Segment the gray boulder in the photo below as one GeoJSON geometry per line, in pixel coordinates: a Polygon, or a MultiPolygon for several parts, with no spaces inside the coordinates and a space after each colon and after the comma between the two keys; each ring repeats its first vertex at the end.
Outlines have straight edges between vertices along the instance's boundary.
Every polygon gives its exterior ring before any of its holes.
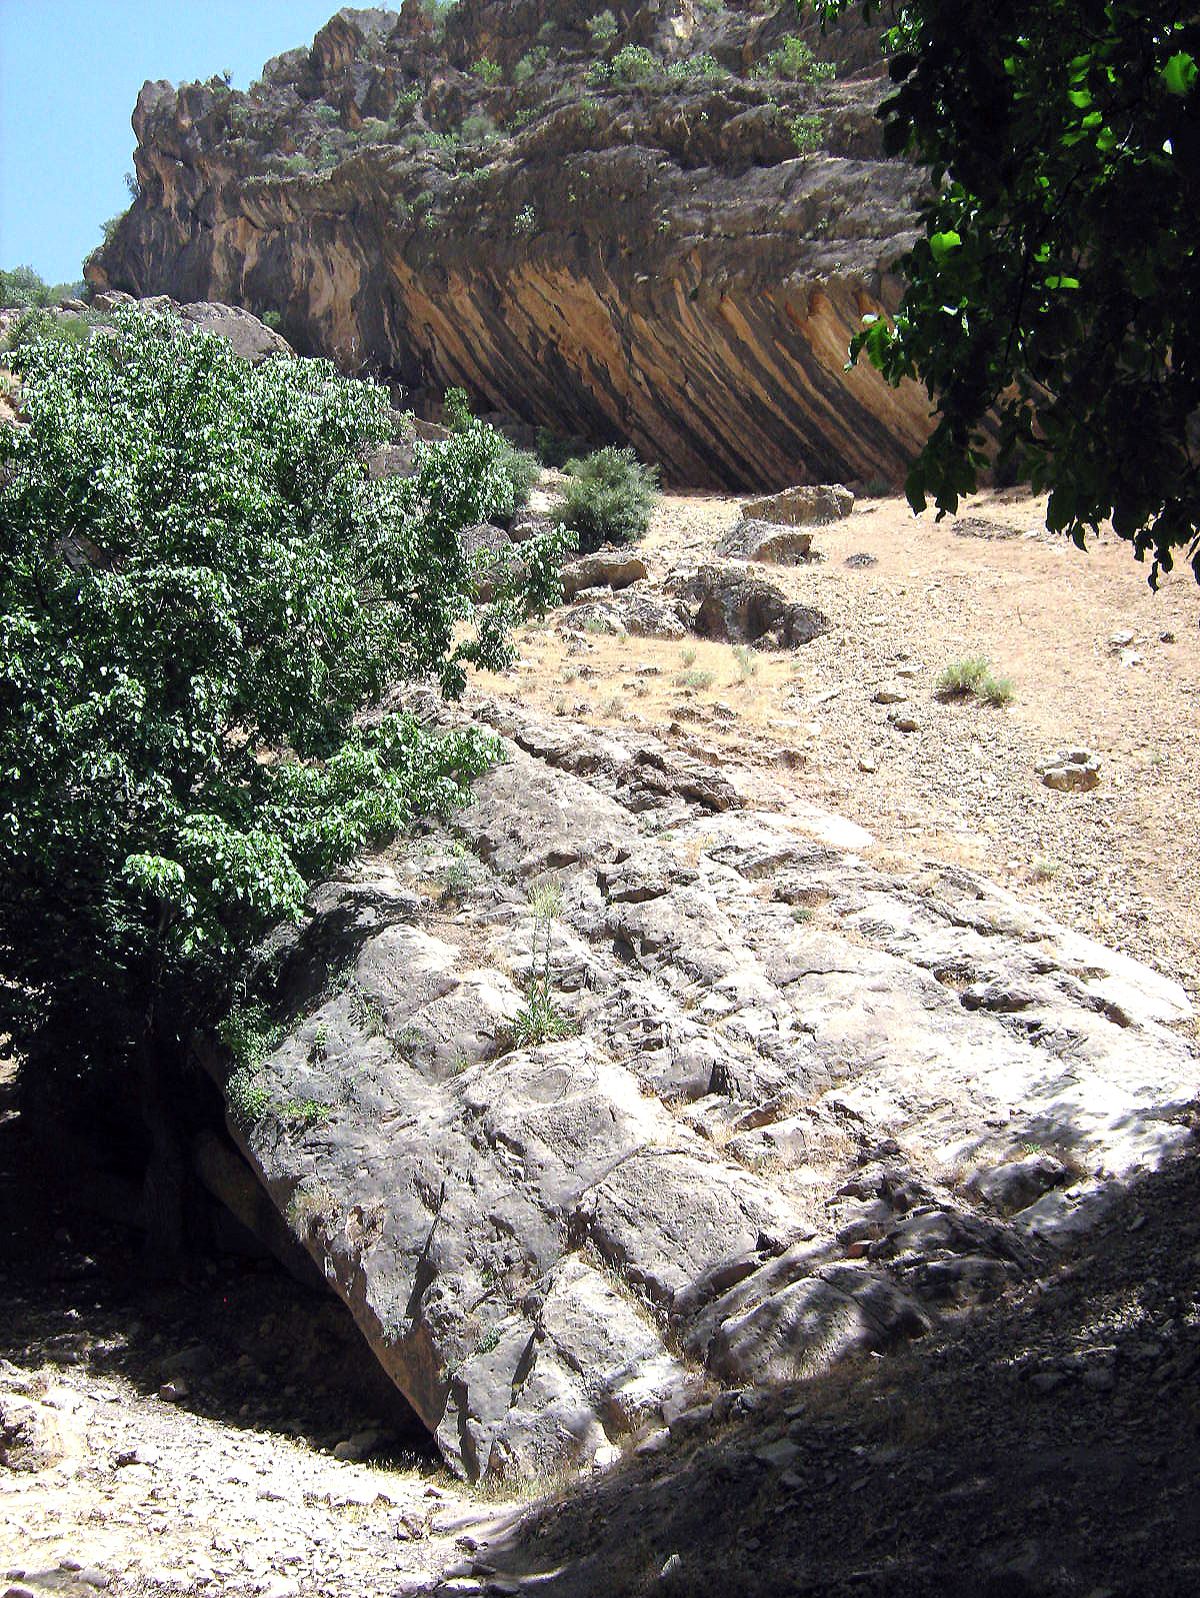
{"type": "Polygon", "coordinates": [[[776,585],[751,575],[741,566],[712,564],[702,567],[680,585],[679,617],[698,635],[733,643],[748,643],[779,648],[793,648],[813,640],[828,629],[829,621],[819,610],[790,601],[776,585]]]}
{"type": "Polygon", "coordinates": [[[1116,1182],[1152,1165],[1189,1136],[1178,1110],[1194,1096],[1195,1057],[1173,1026],[1191,1012],[1181,989],[958,869],[912,883],[868,864],[861,835],[816,810],[781,815],[748,807],[731,774],[644,736],[618,738],[471,693],[462,712],[500,732],[506,753],[453,824],[472,867],[448,917],[438,878],[465,858],[437,831],[395,847],[314,894],[305,926],[278,934],[262,954],[284,1039],[230,1098],[230,1127],[275,1205],[455,1469],[471,1478],[532,1476],[610,1456],[698,1405],[710,1378],[735,1386],[795,1379],[858,1350],[886,1350],[922,1332],[943,1310],[988,1297],[1030,1269],[1030,1240],[1056,1240],[1091,1222],[1116,1182]],[[546,938],[557,1035],[539,1038],[524,1015],[536,939],[546,938]],[[1023,1166],[1020,1149],[1051,1126],[1074,1155],[1070,1187],[1023,1166]],[[553,880],[562,910],[538,931],[527,894],[553,880]],[[989,1174],[1019,1163],[1022,1180],[963,1188],[963,1167],[989,1174]],[[968,1007],[948,971],[996,1000],[968,1007]]]}
{"type": "Polygon", "coordinates": [[[843,519],[852,513],[854,502],[854,495],[841,484],[826,485],[802,485],[788,488],[777,493],[742,505],[741,512],[744,518],[793,526],[820,525],[843,519]]]}
{"type": "Polygon", "coordinates": [[[812,558],[813,533],[767,520],[744,518],[720,540],[716,547],[716,553],[724,558],[779,564],[799,564],[812,558]]]}

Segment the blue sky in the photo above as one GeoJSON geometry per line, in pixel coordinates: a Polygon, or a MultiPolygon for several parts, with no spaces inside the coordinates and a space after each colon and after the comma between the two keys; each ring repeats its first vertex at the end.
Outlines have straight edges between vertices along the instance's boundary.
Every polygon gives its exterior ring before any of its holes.
{"type": "Polygon", "coordinates": [[[0,0],[0,269],[28,263],[50,282],[77,280],[83,258],[100,240],[101,224],[130,203],[122,175],[131,169],[134,141],[129,119],[145,79],[194,80],[231,68],[235,87],[246,88],[270,56],[307,42],[338,8],[338,0],[59,0],[0,0]]]}

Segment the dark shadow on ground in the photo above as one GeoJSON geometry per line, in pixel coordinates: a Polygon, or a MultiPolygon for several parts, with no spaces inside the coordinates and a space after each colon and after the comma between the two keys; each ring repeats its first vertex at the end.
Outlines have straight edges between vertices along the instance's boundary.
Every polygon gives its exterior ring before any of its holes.
{"type": "Polygon", "coordinates": [[[157,1393],[169,1380],[187,1389],[181,1405],[229,1424],[279,1431],[327,1449],[359,1432],[380,1431],[379,1455],[434,1460],[433,1442],[366,1349],[348,1311],[332,1294],[300,1286],[273,1260],[212,1251],[191,1257],[180,1281],[165,1285],[148,1282],[141,1263],[141,1238],[136,1228],[103,1220],[68,1199],[67,1173],[48,1168],[45,1153],[28,1138],[17,1115],[15,1071],[0,1068],[0,1359],[30,1370],[49,1364],[120,1373],[144,1393],[157,1393]]]}
{"type": "Polygon", "coordinates": [[[721,1431],[674,1438],[662,1453],[633,1459],[526,1513],[516,1530],[478,1556],[506,1577],[521,1577],[546,1598],[639,1595],[742,1598],[925,1598],[1119,1598],[1200,1594],[1200,1155],[1188,1153],[1126,1193],[1081,1251],[1005,1301],[942,1328],[902,1354],[855,1364],[800,1389],[752,1396],[753,1412],[721,1431]]]}

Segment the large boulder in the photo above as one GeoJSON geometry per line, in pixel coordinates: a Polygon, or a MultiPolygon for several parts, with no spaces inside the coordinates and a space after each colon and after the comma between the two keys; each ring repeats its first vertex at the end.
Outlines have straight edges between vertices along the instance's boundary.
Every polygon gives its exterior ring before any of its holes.
{"type": "Polygon", "coordinates": [[[813,532],[762,519],[744,518],[720,539],[715,552],[725,558],[779,564],[799,564],[812,558],[813,532]]]}
{"type": "Polygon", "coordinates": [[[825,485],[803,485],[788,488],[772,495],[745,503],[741,508],[743,518],[791,526],[823,525],[849,516],[853,509],[854,495],[841,484],[825,485]]]}
{"type": "Polygon", "coordinates": [[[828,629],[829,619],[817,609],[789,601],[780,589],[768,581],[748,574],[744,567],[732,564],[710,564],[699,569],[680,585],[679,613],[691,630],[701,636],[731,643],[746,643],[779,648],[793,648],[813,640],[828,629]]]}
{"type": "Polygon", "coordinates": [[[432,830],[315,893],[305,926],[273,937],[262,962],[283,1039],[231,1099],[231,1127],[278,1209],[455,1468],[470,1477],[539,1475],[603,1459],[693,1405],[710,1380],[736,1386],[796,1379],[854,1351],[884,1351],[922,1332],[944,1309],[989,1296],[1030,1269],[1030,1239],[1064,1237],[1093,1217],[1115,1181],[1146,1168],[1189,1137],[1180,1109],[1194,1097],[1195,1058],[1172,1026],[1190,1012],[1179,988],[956,868],[911,884],[866,862],[863,838],[816,811],[782,815],[747,808],[729,772],[645,737],[615,737],[469,693],[466,712],[501,733],[507,758],[480,782],[452,837],[432,830]],[[1057,1166],[1022,1163],[1032,1139],[1070,1152],[1071,1186],[1054,1181],[1057,1166]],[[529,1015],[530,982],[547,979],[553,1027],[541,1031],[529,1015]],[[555,882],[562,910],[539,921],[529,894],[555,882]],[[992,1175],[964,1187],[964,1168],[992,1175]]]}
{"type": "Polygon", "coordinates": [[[619,591],[645,579],[648,573],[647,564],[641,556],[628,549],[606,547],[565,563],[561,572],[564,596],[569,601],[582,591],[601,587],[619,591]]]}

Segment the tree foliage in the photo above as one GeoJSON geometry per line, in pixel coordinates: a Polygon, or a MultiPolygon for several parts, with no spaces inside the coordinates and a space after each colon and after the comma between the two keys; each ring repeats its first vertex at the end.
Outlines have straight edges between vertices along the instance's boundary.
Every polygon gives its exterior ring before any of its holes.
{"type": "MultiPolygon", "coordinates": [[[[937,427],[908,479],[909,498],[920,509],[929,495],[945,511],[973,489],[990,447],[985,417],[998,419],[998,465],[1050,491],[1048,525],[1079,542],[1107,517],[1142,559],[1152,556],[1152,584],[1182,550],[1200,579],[1200,349],[1196,219],[1200,197],[1200,21],[1193,10],[1160,1],[1135,7],[1130,0],[1004,0],[1000,5],[946,0],[908,0],[888,7],[866,0],[865,15],[891,21],[883,40],[894,90],[881,106],[887,148],[927,164],[932,180],[922,236],[899,266],[909,284],[895,322],[869,325],[854,343],[893,382],[919,376],[937,403],[937,427]]],[[[844,10],[848,0],[819,6],[826,15],[844,10]]]]}
{"type": "Polygon", "coordinates": [[[528,604],[550,597],[557,577],[555,538],[527,544],[486,605],[477,602],[478,563],[457,536],[512,493],[493,430],[472,422],[447,442],[423,446],[414,478],[369,480],[363,453],[392,432],[387,394],[320,361],[281,359],[250,367],[222,339],[130,311],[80,347],[45,340],[18,351],[28,426],[0,428],[0,1031],[69,1072],[125,1062],[150,1040],[165,1058],[191,1027],[228,1006],[231,979],[245,951],[273,922],[299,914],[308,884],[424,810],[449,809],[495,752],[481,735],[435,736],[404,715],[361,716],[396,679],[430,678],[450,697],[462,692],[468,667],[508,664],[511,628],[528,604]]]}
{"type": "Polygon", "coordinates": [[[566,462],[564,520],[578,535],[580,550],[588,554],[607,542],[620,545],[636,541],[646,532],[657,493],[658,468],[640,463],[633,449],[606,446],[584,457],[566,462]]]}

